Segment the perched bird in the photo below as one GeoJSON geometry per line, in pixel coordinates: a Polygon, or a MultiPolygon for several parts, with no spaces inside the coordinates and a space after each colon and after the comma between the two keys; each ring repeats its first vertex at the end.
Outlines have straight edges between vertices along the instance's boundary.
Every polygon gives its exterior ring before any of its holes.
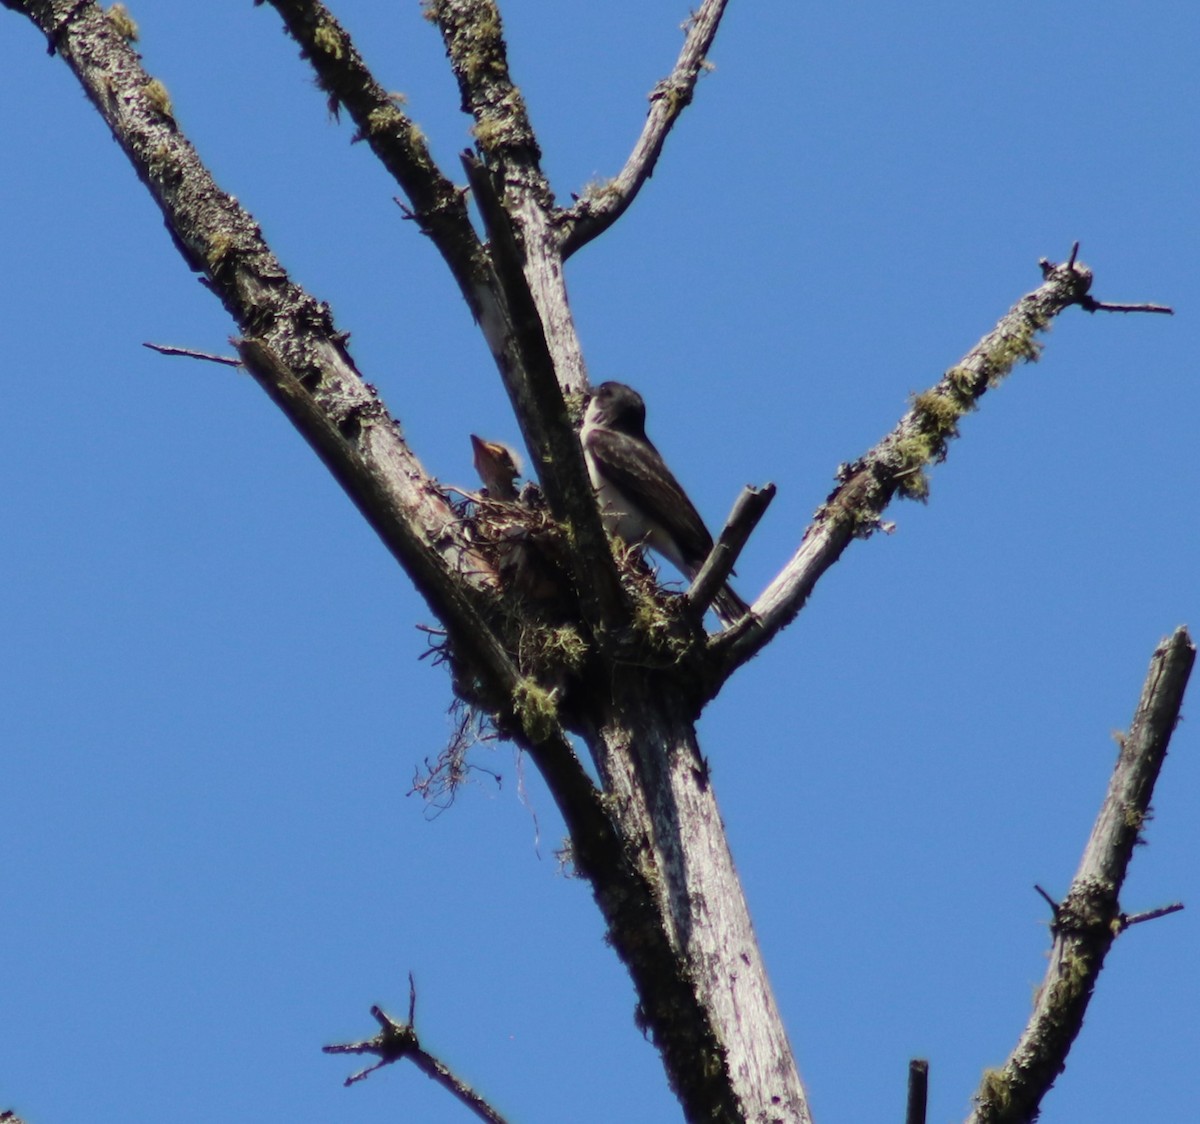
{"type": "MultiPolygon", "coordinates": [[[[641,396],[625,384],[609,381],[598,386],[589,400],[580,437],[591,481],[596,490],[606,528],[630,544],[646,543],[674,565],[691,581],[713,548],[713,539],[697,511],[645,433],[645,405],[641,396]]],[[[713,609],[726,627],[747,613],[748,607],[726,582],[714,600],[713,609]]]]}
{"type": "Polygon", "coordinates": [[[515,502],[518,495],[514,480],[521,474],[516,455],[507,445],[486,440],[471,433],[474,466],[487,491],[488,498],[504,502],[515,502]]]}

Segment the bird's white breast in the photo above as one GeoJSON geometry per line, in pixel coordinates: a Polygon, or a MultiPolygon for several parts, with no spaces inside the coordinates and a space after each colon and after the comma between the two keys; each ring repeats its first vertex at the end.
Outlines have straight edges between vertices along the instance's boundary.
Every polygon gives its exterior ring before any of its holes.
{"type": "Polygon", "coordinates": [[[580,435],[590,480],[596,492],[604,526],[609,533],[619,537],[628,544],[649,546],[665,557],[684,573],[688,572],[681,554],[672,538],[661,525],[630,500],[624,493],[604,477],[589,447],[588,440],[591,423],[586,420],[580,435]]]}

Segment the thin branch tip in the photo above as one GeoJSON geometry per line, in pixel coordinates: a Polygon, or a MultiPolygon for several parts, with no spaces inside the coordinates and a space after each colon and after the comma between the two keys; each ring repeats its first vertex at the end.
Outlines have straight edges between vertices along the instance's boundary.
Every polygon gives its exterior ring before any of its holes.
{"type": "MultiPolygon", "coordinates": [[[[1119,303],[1100,301],[1091,296],[1085,291],[1076,298],[1076,303],[1085,311],[1092,313],[1099,311],[1130,313],[1152,313],[1174,315],[1174,309],[1169,306],[1152,303],[1119,303]]],[[[1088,276],[1090,284],[1091,271],[1085,265],[1077,261],[1080,244],[1077,240],[1072,246],[1069,256],[1063,267],[1068,270],[1077,271],[1088,276]]],[[[1060,266],[1044,257],[1037,261],[1044,277],[1047,278],[1060,266]]]]}
{"type": "Polygon", "coordinates": [[[1034,886],[1035,891],[1046,901],[1050,908],[1056,921],[1059,916],[1061,908],[1060,903],[1055,900],[1045,889],[1036,883],[1034,886]]]}
{"type": "Polygon", "coordinates": [[[1158,908],[1131,915],[1122,914],[1119,919],[1120,925],[1122,931],[1134,925],[1157,919],[1180,911],[1185,908],[1183,902],[1176,902],[1158,908]]]}
{"type": "Polygon", "coordinates": [[[1168,306],[1149,303],[1127,304],[1099,301],[1089,296],[1084,296],[1078,303],[1083,310],[1092,313],[1099,311],[1106,312],[1137,313],[1152,313],[1170,315],[1174,315],[1174,309],[1168,306]]]}
{"type": "Polygon", "coordinates": [[[1035,1120],[1046,1093],[1063,1070],[1113,941],[1129,926],[1179,911],[1181,902],[1131,916],[1120,910],[1119,897],[1136,847],[1149,814],[1154,789],[1176,722],[1196,653],[1185,628],[1181,628],[1156,646],[1134,715],[1067,897],[1056,903],[1040,885],[1034,888],[1050,904],[1054,917],[1049,965],[1026,1026],[1004,1066],[987,1072],[977,1092],[969,1124],[993,1124],[1000,1120],[1035,1120]]]}
{"type": "Polygon", "coordinates": [[[141,346],[163,355],[185,357],[235,367],[240,367],[244,365],[240,358],[229,357],[178,346],[157,344],[146,340],[141,346]]]}
{"type": "Polygon", "coordinates": [[[651,177],[669,134],[682,112],[692,101],[695,86],[701,74],[713,68],[707,59],[721,21],[727,0],[706,0],[683,24],[685,42],[670,74],[655,84],[649,95],[650,107],[641,133],[622,170],[598,190],[584,192],[570,209],[559,212],[558,221],[563,234],[563,258],[567,257],[608,228],[621,217],[651,177]]]}

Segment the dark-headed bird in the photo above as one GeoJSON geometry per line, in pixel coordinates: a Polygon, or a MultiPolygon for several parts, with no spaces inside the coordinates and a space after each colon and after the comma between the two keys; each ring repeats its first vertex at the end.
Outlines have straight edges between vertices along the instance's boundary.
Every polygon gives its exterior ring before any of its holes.
{"type": "MultiPolygon", "coordinates": [[[[697,511],[645,432],[645,405],[641,395],[625,384],[608,381],[597,386],[588,402],[580,437],[591,481],[597,493],[606,529],[630,544],[645,544],[657,551],[692,581],[713,548],[713,539],[697,511]]],[[[730,625],[748,612],[748,607],[726,582],[714,599],[713,610],[724,625],[730,625]]]]}

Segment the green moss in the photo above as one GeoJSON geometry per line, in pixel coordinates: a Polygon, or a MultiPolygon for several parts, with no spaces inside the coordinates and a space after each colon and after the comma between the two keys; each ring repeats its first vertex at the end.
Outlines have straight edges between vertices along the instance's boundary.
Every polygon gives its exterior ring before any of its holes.
{"type": "Polygon", "coordinates": [[[506,135],[509,131],[509,120],[490,114],[480,119],[471,127],[470,132],[484,149],[493,149],[506,139],[506,135]]]}
{"type": "Polygon", "coordinates": [[[940,451],[942,443],[936,434],[917,431],[909,433],[895,442],[889,451],[897,472],[903,473],[922,468],[933,461],[940,451]]]}
{"type": "Polygon", "coordinates": [[[226,231],[216,231],[208,240],[206,259],[211,270],[215,272],[220,268],[234,245],[234,238],[226,231]]]}
{"type": "Polygon", "coordinates": [[[675,83],[670,83],[662,90],[662,98],[667,104],[668,115],[672,118],[676,117],[686,105],[685,101],[679,88],[675,83]]]}
{"type": "Polygon", "coordinates": [[[1011,1106],[1011,1081],[1002,1069],[990,1068],[984,1071],[981,1082],[981,1090],[980,1100],[1002,1114],[1008,1111],[1011,1106]]]}
{"type": "Polygon", "coordinates": [[[541,630],[542,650],[544,658],[557,667],[564,667],[572,671],[579,671],[587,658],[588,644],[573,625],[562,625],[541,630]]]}
{"type": "Polygon", "coordinates": [[[139,29],[124,4],[115,3],[105,13],[106,17],[118,34],[128,42],[136,42],[139,37],[139,29]]]}
{"type": "Polygon", "coordinates": [[[964,412],[962,405],[949,393],[937,389],[933,389],[914,396],[912,406],[918,417],[923,429],[942,437],[951,437],[957,434],[957,422],[964,412]]]}
{"type": "Polygon", "coordinates": [[[501,23],[498,10],[493,6],[489,6],[486,12],[480,13],[467,29],[472,48],[461,57],[461,65],[467,78],[473,82],[489,72],[497,76],[503,74],[505,69],[501,36],[501,23]]]}
{"type": "Polygon", "coordinates": [[[618,194],[615,177],[610,179],[589,181],[582,190],[581,197],[584,201],[594,203],[601,203],[618,194]]]}
{"type": "Polygon", "coordinates": [[[897,479],[897,488],[902,497],[908,499],[920,502],[924,502],[928,499],[930,488],[928,477],[924,471],[910,471],[897,479]]]}
{"type": "Polygon", "coordinates": [[[173,109],[171,100],[166,87],[159,79],[151,78],[143,85],[143,91],[147,98],[162,115],[173,119],[173,109]]]}
{"type": "Polygon", "coordinates": [[[582,391],[574,391],[564,395],[564,402],[568,416],[573,425],[581,422],[587,405],[587,395],[582,391]]]}
{"type": "Polygon", "coordinates": [[[962,366],[955,366],[946,372],[943,378],[943,382],[956,393],[964,398],[973,400],[976,395],[975,385],[976,381],[976,373],[968,367],[962,366]]]}
{"type": "Polygon", "coordinates": [[[985,358],[988,384],[992,388],[1007,376],[1018,362],[1034,362],[1040,357],[1042,346],[1036,338],[1036,332],[1047,328],[1043,318],[1031,315],[1015,328],[1002,336],[988,351],[985,358]]]}
{"type": "Polygon", "coordinates": [[[1140,833],[1146,821],[1150,817],[1145,813],[1141,812],[1135,807],[1131,805],[1127,805],[1124,809],[1123,814],[1123,821],[1126,827],[1130,828],[1140,833]]]}
{"type": "Polygon", "coordinates": [[[544,688],[531,679],[522,677],[514,691],[513,710],[527,736],[536,744],[546,740],[555,732],[558,722],[558,711],[555,693],[544,688]]]}
{"type": "Polygon", "coordinates": [[[400,111],[391,106],[380,106],[370,111],[367,117],[367,129],[372,134],[378,134],[396,130],[400,128],[406,119],[400,111]]]}
{"type": "Polygon", "coordinates": [[[333,59],[340,60],[344,57],[343,39],[336,26],[327,22],[319,24],[313,35],[313,44],[333,59]]]}

